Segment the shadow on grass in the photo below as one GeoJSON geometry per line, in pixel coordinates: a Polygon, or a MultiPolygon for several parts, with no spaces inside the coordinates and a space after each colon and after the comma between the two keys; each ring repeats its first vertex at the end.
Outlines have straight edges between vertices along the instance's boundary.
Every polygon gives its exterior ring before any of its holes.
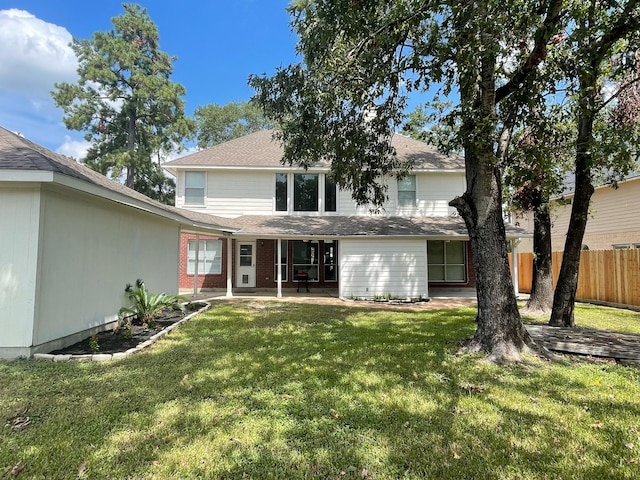
{"type": "MultiPolygon", "coordinates": [[[[12,411],[31,401],[32,426],[18,433],[5,428],[0,435],[0,465],[10,468],[22,460],[26,477],[77,478],[79,467],[86,478],[485,478],[587,478],[621,459],[606,447],[613,431],[602,428],[571,429],[561,421],[565,409],[575,415],[584,402],[616,425],[628,418],[605,406],[598,397],[581,398],[584,381],[562,369],[515,367],[503,369],[478,364],[477,357],[455,355],[460,340],[473,334],[475,310],[415,311],[248,301],[218,305],[161,340],[150,350],[118,362],[106,364],[51,363],[24,361],[0,363],[0,414],[9,417],[12,411]],[[576,447],[567,452],[559,442],[584,441],[590,451],[576,447]],[[584,452],[588,461],[575,468],[577,453],[584,452]],[[530,399],[548,390],[538,405],[530,399]]],[[[639,403],[620,398],[620,404],[637,416],[639,403]]],[[[620,388],[628,384],[628,372],[615,369],[620,388]]]]}

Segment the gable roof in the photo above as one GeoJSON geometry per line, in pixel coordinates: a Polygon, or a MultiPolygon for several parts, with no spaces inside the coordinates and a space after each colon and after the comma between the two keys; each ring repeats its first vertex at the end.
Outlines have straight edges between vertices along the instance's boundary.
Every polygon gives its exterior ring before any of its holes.
{"type": "MultiPolygon", "coordinates": [[[[211,147],[166,163],[162,166],[172,171],[182,167],[245,167],[272,168],[283,167],[282,160],[284,150],[279,140],[273,139],[274,130],[261,130],[211,147]]],[[[402,161],[409,161],[414,162],[414,169],[437,170],[457,170],[464,169],[464,158],[459,155],[446,155],[440,152],[436,148],[418,140],[396,133],[392,138],[391,145],[395,148],[398,158],[402,161]]]]}
{"type": "MultiPolygon", "coordinates": [[[[32,173],[49,172],[52,176],[52,181],[61,180],[67,177],[80,181],[80,185],[87,185],[93,187],[92,193],[119,203],[128,205],[170,218],[186,225],[198,226],[217,229],[221,231],[235,231],[234,221],[210,215],[177,208],[163,204],[104,176],[69,158],[51,151],[27,139],[0,127],[0,182],[3,178],[2,172],[13,172],[32,173]],[[64,177],[55,177],[60,175],[64,177]]],[[[34,177],[34,181],[43,181],[42,177],[34,177]]]]}

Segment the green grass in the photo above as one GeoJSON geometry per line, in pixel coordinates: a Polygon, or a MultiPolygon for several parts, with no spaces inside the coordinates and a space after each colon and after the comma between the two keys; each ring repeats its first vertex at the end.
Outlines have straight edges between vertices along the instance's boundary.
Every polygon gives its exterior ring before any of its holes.
{"type": "MultiPolygon", "coordinates": [[[[245,301],[217,304],[212,310],[193,319],[145,351],[121,361],[106,363],[58,363],[27,360],[0,362],[0,421],[12,417],[15,411],[30,402],[31,425],[22,431],[0,428],[0,477],[20,462],[25,466],[17,478],[54,479],[79,478],[150,479],[190,478],[481,479],[634,479],[640,476],[640,370],[611,364],[594,364],[572,359],[552,364],[531,359],[525,364],[497,367],[483,363],[479,357],[457,354],[459,342],[474,333],[474,309],[410,311],[291,303],[245,301]]],[[[640,314],[633,313],[634,322],[640,323],[640,314]]]]}
{"type": "MultiPolygon", "coordinates": [[[[609,330],[626,333],[635,333],[640,334],[640,312],[624,309],[614,308],[582,303],[576,303],[575,310],[576,327],[609,330]]],[[[540,323],[544,324],[548,323],[548,317],[537,317],[524,314],[523,319],[528,323],[540,323]]],[[[524,307],[524,301],[520,306],[524,307]]]]}

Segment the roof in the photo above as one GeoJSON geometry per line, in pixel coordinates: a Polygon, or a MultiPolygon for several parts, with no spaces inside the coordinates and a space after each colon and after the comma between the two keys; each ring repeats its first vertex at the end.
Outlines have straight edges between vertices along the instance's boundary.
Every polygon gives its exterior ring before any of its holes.
{"type": "MultiPolygon", "coordinates": [[[[640,179],[640,163],[636,162],[636,168],[622,178],[617,178],[612,171],[607,174],[602,174],[596,177],[593,182],[596,189],[606,187],[612,187],[615,182],[620,183],[630,181],[634,181],[640,179]]],[[[575,173],[566,173],[563,178],[563,191],[555,197],[572,196],[575,192],[575,173]]]]}
{"type": "MultiPolygon", "coordinates": [[[[169,162],[164,163],[164,167],[171,170],[182,167],[244,167],[275,168],[284,166],[282,161],[284,150],[280,141],[273,138],[274,130],[262,130],[214,146],[169,162]]],[[[394,134],[391,144],[395,149],[399,160],[413,162],[415,169],[438,170],[459,170],[464,169],[464,158],[459,155],[446,155],[440,152],[436,148],[425,143],[400,134],[394,134]]]]}
{"type": "Polygon", "coordinates": [[[9,170],[25,172],[49,172],[66,176],[97,187],[103,192],[114,193],[119,200],[111,199],[118,202],[139,208],[146,208],[186,224],[199,224],[224,231],[234,231],[234,222],[228,219],[182,209],[166,205],[156,201],[117,182],[112,180],[69,158],[51,151],[25,138],[0,127],[0,172],[9,170]]]}
{"type": "MultiPolygon", "coordinates": [[[[233,236],[288,238],[377,237],[431,237],[435,238],[454,237],[463,237],[468,238],[467,228],[462,218],[456,216],[444,217],[410,217],[388,216],[242,216],[234,219],[239,230],[233,236]]],[[[529,232],[521,228],[506,223],[507,238],[516,238],[530,236],[529,232]]]]}

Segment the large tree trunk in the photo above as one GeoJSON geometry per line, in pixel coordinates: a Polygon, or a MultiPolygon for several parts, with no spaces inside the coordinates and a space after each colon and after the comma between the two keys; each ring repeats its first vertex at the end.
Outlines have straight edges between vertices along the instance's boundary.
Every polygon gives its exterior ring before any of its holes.
{"type": "MultiPolygon", "coordinates": [[[[508,258],[508,251],[502,209],[502,175],[494,150],[497,127],[495,104],[495,70],[496,58],[489,47],[480,60],[478,76],[472,71],[461,77],[461,102],[474,110],[475,114],[466,116],[462,129],[465,140],[465,163],[467,191],[450,202],[458,211],[466,223],[474,260],[478,306],[477,329],[467,349],[471,351],[482,351],[488,353],[490,362],[501,363],[520,360],[520,352],[534,344],[522,322],[517,305],[508,258]],[[474,118],[483,119],[476,124],[474,118]]],[[[493,38],[485,34],[487,45],[491,45],[493,38]]]]}
{"type": "Polygon", "coordinates": [[[526,310],[531,313],[538,314],[549,314],[552,308],[554,291],[553,289],[552,266],[552,253],[551,222],[548,198],[542,198],[542,193],[536,190],[534,202],[533,263],[533,270],[532,287],[529,299],[526,305],[526,310]]]}
{"type": "Polygon", "coordinates": [[[503,219],[499,177],[499,173],[486,170],[487,162],[466,154],[466,166],[469,187],[464,195],[453,200],[450,204],[457,208],[467,225],[473,254],[478,304],[477,323],[477,330],[467,349],[471,351],[481,351],[489,353],[489,360],[498,363],[520,360],[520,352],[534,343],[522,323],[518,309],[509,265],[507,244],[503,219]]]}
{"type": "Polygon", "coordinates": [[[552,311],[549,325],[556,326],[575,327],[574,306],[578,280],[580,257],[584,235],[588,218],[590,199],[594,190],[592,183],[592,160],[591,147],[593,140],[593,127],[595,115],[595,97],[597,90],[596,85],[597,77],[595,73],[597,69],[596,65],[592,65],[592,70],[580,78],[580,87],[585,96],[579,104],[578,127],[575,173],[575,190],[563,257],[555,292],[552,311]]]}

